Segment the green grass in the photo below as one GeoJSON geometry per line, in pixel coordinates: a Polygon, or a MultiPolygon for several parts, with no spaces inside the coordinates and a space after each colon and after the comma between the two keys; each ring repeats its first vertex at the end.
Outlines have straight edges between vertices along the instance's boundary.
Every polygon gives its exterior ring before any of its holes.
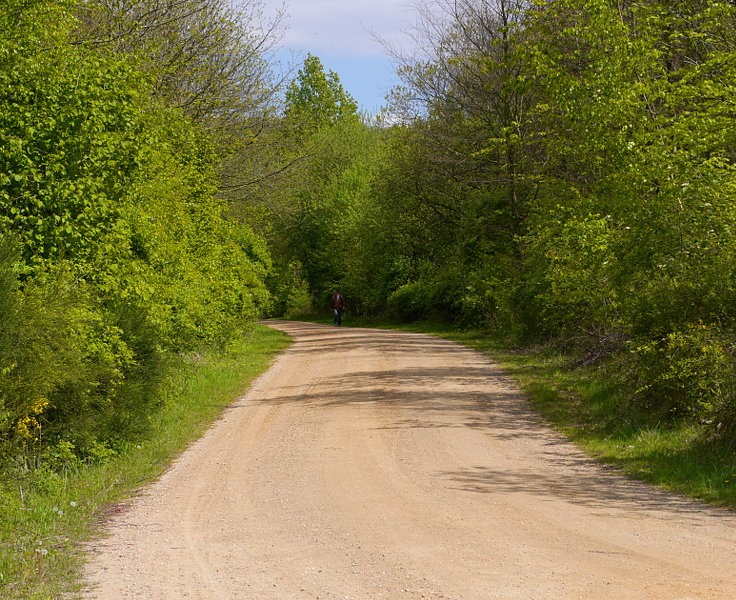
{"type": "Polygon", "coordinates": [[[593,367],[576,366],[574,357],[542,347],[519,349],[493,338],[486,332],[460,329],[442,323],[428,324],[424,323],[404,324],[350,318],[345,320],[344,325],[399,329],[437,335],[476,349],[498,362],[509,376],[515,379],[550,425],[567,436],[592,457],[620,469],[631,476],[672,491],[736,510],[736,444],[733,440],[715,436],[711,425],[700,425],[684,419],[674,419],[666,413],[657,412],[633,402],[617,365],[604,363],[593,367]]]}
{"type": "Polygon", "coordinates": [[[227,405],[237,398],[255,377],[264,371],[276,353],[289,345],[286,335],[258,324],[224,355],[199,356],[183,362],[168,383],[164,407],[152,420],[150,430],[145,439],[103,462],[91,465],[72,463],[60,473],[36,470],[25,477],[5,475],[0,484],[0,598],[19,600],[54,600],[73,597],[79,585],[83,558],[79,545],[95,535],[102,519],[118,503],[133,495],[138,487],[158,477],[176,456],[205,431],[227,405]]]}

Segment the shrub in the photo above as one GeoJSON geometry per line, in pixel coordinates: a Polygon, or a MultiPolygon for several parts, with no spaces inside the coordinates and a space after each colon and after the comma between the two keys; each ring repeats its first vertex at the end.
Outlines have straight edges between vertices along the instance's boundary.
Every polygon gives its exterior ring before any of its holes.
{"type": "Polygon", "coordinates": [[[636,376],[639,382],[638,397],[654,406],[668,410],[674,415],[687,417],[705,423],[712,423],[731,431],[736,425],[736,338],[722,330],[718,325],[700,322],[670,333],[662,339],[636,346],[633,351],[636,376]]]}
{"type": "Polygon", "coordinates": [[[429,308],[431,304],[431,297],[432,291],[426,283],[421,281],[408,283],[403,285],[388,296],[387,303],[387,309],[390,317],[397,318],[404,321],[415,321],[427,317],[429,313],[429,308]]]}
{"type": "Polygon", "coordinates": [[[226,345],[268,302],[268,293],[262,282],[271,263],[264,242],[246,227],[226,219],[226,203],[217,197],[216,154],[211,140],[180,111],[155,101],[149,76],[141,71],[136,59],[69,40],[75,22],[66,0],[10,1],[10,9],[0,11],[0,147],[0,230],[13,234],[16,244],[0,241],[0,442],[7,456],[17,455],[22,462],[65,439],[78,454],[98,457],[145,427],[158,399],[157,390],[168,356],[198,351],[205,346],[226,345]]]}

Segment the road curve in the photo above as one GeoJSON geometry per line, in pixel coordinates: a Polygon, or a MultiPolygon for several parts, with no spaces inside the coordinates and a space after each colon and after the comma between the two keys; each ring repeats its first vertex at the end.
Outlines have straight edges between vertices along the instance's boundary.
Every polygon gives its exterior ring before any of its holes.
{"type": "Polygon", "coordinates": [[[327,600],[419,599],[487,600],[495,598],[533,600],[731,600],[736,597],[736,519],[734,515],[658,491],[601,467],[542,424],[525,399],[497,367],[478,353],[447,341],[418,334],[275,321],[272,326],[291,334],[296,342],[275,363],[169,471],[109,523],[109,536],[91,545],[86,598],[104,600],[327,600]]]}

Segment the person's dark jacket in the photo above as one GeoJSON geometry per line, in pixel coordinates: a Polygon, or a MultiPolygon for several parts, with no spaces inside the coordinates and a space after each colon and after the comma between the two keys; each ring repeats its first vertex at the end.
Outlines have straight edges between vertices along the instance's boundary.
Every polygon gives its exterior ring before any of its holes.
{"type": "Polygon", "coordinates": [[[344,309],[345,304],[344,297],[340,294],[335,294],[331,296],[330,303],[330,308],[333,309],[340,309],[340,310],[344,309]]]}

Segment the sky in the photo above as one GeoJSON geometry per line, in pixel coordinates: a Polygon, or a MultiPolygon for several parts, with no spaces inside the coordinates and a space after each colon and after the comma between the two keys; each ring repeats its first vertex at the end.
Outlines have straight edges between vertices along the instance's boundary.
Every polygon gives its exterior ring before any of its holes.
{"type": "Polygon", "coordinates": [[[294,52],[299,64],[308,53],[318,57],[326,69],[337,73],[343,86],[358,103],[361,110],[374,114],[385,104],[385,96],[398,81],[392,61],[379,42],[375,41],[373,34],[395,45],[406,46],[410,39],[406,33],[415,19],[415,10],[408,5],[411,0],[263,0],[265,17],[273,16],[281,6],[285,6],[287,17],[284,22],[286,29],[276,57],[286,62],[294,52]]]}

